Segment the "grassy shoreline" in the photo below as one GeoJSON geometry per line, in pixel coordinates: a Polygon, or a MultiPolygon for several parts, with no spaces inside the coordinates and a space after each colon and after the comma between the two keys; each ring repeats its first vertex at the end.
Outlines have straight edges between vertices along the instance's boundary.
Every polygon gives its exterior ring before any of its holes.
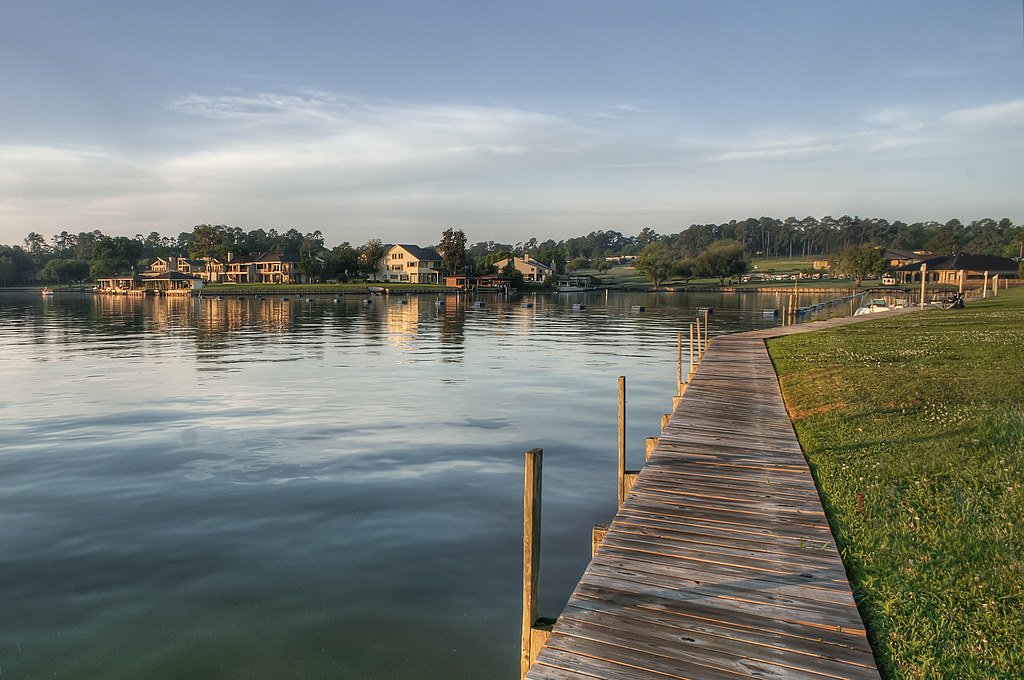
{"type": "Polygon", "coordinates": [[[798,437],[815,476],[884,678],[1018,678],[1024,665],[1024,429],[1024,288],[1015,288],[961,310],[933,311],[865,322],[836,329],[772,339],[768,345],[798,437]]]}

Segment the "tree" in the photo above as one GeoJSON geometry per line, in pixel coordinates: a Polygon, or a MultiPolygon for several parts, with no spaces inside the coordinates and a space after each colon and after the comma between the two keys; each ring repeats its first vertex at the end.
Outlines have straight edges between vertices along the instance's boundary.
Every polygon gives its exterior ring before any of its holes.
{"type": "Polygon", "coordinates": [[[677,261],[663,242],[658,241],[648,244],[637,257],[635,264],[636,270],[641,272],[650,278],[656,290],[670,276],[674,273],[677,261]]]}
{"type": "Polygon", "coordinates": [[[750,268],[750,263],[745,254],[743,245],[737,241],[727,240],[721,240],[695,258],[693,265],[693,272],[699,276],[713,276],[719,278],[720,285],[724,285],[725,278],[745,273],[750,268]]]}
{"type": "Polygon", "coordinates": [[[550,264],[556,272],[561,273],[565,271],[567,263],[564,251],[560,248],[552,246],[542,250],[536,255],[535,259],[545,264],[550,264]]]}
{"type": "Polygon", "coordinates": [[[359,258],[359,254],[348,242],[345,242],[333,248],[325,265],[324,273],[327,277],[336,279],[343,282],[347,281],[349,277],[358,272],[359,258]]]}
{"type": "Polygon", "coordinates": [[[93,248],[93,255],[90,265],[90,273],[93,279],[112,276],[130,269],[140,260],[144,247],[142,242],[122,236],[113,238],[104,236],[96,242],[93,248]]]}
{"type": "Polygon", "coordinates": [[[387,249],[380,239],[370,239],[362,246],[358,261],[358,271],[367,279],[372,279],[378,270],[387,253],[387,249]]]}
{"type": "Polygon", "coordinates": [[[442,255],[442,269],[451,276],[464,273],[466,265],[466,238],[462,230],[455,230],[448,228],[443,233],[438,248],[442,255]]]}
{"type": "Polygon", "coordinates": [[[193,230],[193,237],[188,252],[191,257],[196,258],[214,257],[220,259],[224,259],[228,251],[228,242],[227,229],[222,225],[212,225],[205,224],[195,226],[193,230]]]}
{"type": "Polygon", "coordinates": [[[520,290],[525,286],[525,281],[523,273],[516,268],[512,259],[510,258],[507,264],[500,270],[500,274],[509,278],[509,282],[510,288],[514,288],[520,290]]]}
{"type": "Polygon", "coordinates": [[[829,261],[830,270],[844,276],[854,276],[856,281],[855,285],[859,287],[866,276],[878,276],[884,271],[885,263],[882,249],[868,244],[857,246],[849,246],[829,261]]]}
{"type": "Polygon", "coordinates": [[[574,272],[587,267],[589,264],[588,258],[584,257],[578,257],[574,258],[567,263],[567,268],[569,272],[574,272]]]}
{"type": "Polygon", "coordinates": [[[61,284],[84,280],[89,276],[90,270],[89,262],[65,258],[56,258],[48,262],[37,274],[37,278],[43,282],[61,284]]]}
{"type": "Polygon", "coordinates": [[[306,257],[301,260],[298,265],[298,269],[307,276],[307,282],[313,282],[318,276],[322,269],[321,261],[315,257],[306,257]]]}

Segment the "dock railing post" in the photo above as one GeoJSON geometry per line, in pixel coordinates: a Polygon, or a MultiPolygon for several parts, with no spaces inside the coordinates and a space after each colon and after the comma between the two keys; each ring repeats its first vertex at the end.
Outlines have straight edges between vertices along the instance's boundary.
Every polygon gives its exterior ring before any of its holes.
{"type": "Polygon", "coordinates": [[[701,357],[703,357],[703,352],[706,351],[708,344],[708,329],[709,321],[708,317],[709,311],[705,309],[704,314],[704,343],[703,345],[704,349],[702,352],[701,357]]]}
{"type": "Polygon", "coordinates": [[[683,391],[682,364],[682,334],[680,330],[677,337],[677,348],[678,352],[677,367],[677,395],[681,395],[683,391]]]}
{"type": "Polygon", "coordinates": [[[698,364],[702,356],[701,337],[701,329],[700,316],[698,313],[696,320],[697,349],[697,358],[698,364]]]}
{"type": "Polygon", "coordinates": [[[626,396],[625,387],[626,383],[625,376],[619,376],[618,381],[618,505],[621,506],[625,496],[625,485],[624,483],[625,473],[626,422],[625,417],[626,396]]]}
{"type": "Polygon", "coordinates": [[[690,323],[689,328],[690,339],[689,346],[689,373],[687,379],[688,384],[691,379],[694,372],[694,324],[690,323]]]}
{"type": "Polygon", "coordinates": [[[539,589],[541,506],[542,464],[543,450],[538,447],[527,452],[525,460],[523,557],[523,599],[521,661],[521,677],[525,677],[536,654],[532,648],[533,628],[537,618],[539,589]]]}

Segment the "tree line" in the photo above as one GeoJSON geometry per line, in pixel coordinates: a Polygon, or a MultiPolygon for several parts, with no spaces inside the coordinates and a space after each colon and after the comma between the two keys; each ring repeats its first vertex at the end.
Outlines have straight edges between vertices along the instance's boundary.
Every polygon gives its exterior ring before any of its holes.
{"type": "MultiPolygon", "coordinates": [[[[632,255],[656,285],[669,276],[734,276],[752,260],[778,257],[827,259],[851,248],[866,245],[910,251],[923,251],[938,255],[958,252],[1019,257],[1024,245],[1024,228],[1007,219],[984,218],[964,224],[958,219],[909,223],[878,218],[830,217],[749,218],[717,224],[695,224],[677,233],[663,235],[646,226],[632,237],[613,230],[595,230],[586,235],[558,241],[533,238],[515,243],[484,241],[468,245],[464,230],[446,229],[435,247],[443,256],[446,273],[495,272],[495,263],[513,256],[529,256],[562,272],[591,268],[601,271],[610,267],[605,258],[632,255]]],[[[75,233],[63,231],[49,239],[33,231],[18,245],[0,245],[0,286],[79,282],[144,270],[158,257],[225,258],[268,252],[281,252],[299,263],[299,269],[312,278],[345,280],[373,273],[384,258],[388,245],[376,237],[357,247],[347,241],[328,248],[321,230],[303,233],[294,228],[283,232],[204,224],[170,238],[153,231],[147,236],[107,236],[99,230],[75,233]]]]}

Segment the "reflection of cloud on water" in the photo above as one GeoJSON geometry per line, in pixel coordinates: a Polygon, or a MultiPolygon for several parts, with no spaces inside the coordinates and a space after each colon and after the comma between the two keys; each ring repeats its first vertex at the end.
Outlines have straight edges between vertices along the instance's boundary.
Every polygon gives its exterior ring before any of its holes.
{"type": "Polygon", "coordinates": [[[463,422],[465,426],[491,430],[495,430],[513,427],[517,424],[511,420],[503,418],[490,419],[472,418],[466,418],[463,422]]]}

